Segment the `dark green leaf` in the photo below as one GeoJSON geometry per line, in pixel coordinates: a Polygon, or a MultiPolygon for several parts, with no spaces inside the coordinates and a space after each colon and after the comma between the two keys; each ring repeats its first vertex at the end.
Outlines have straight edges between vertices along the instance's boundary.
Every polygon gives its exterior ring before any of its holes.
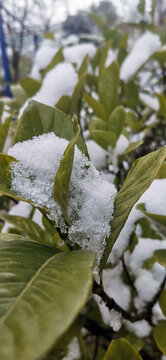
{"type": "Polygon", "coordinates": [[[70,115],[72,116],[79,113],[80,102],[82,98],[83,90],[84,92],[84,87],[86,79],[87,73],[84,73],[79,79],[77,84],[76,85],[71,98],[71,102],[70,115]]]}

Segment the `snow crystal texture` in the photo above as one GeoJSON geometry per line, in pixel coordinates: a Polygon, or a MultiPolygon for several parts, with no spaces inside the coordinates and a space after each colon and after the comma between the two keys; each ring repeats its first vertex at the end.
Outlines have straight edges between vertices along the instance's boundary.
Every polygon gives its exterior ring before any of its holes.
{"type": "Polygon", "coordinates": [[[113,204],[116,193],[114,185],[102,179],[99,173],[94,166],[80,150],[75,145],[75,153],[69,193],[68,216],[70,223],[69,229],[63,218],[60,207],[55,201],[53,197],[53,190],[54,178],[57,171],[64,152],[68,144],[67,140],[57,137],[54,133],[50,133],[35,137],[31,140],[18,143],[8,150],[9,155],[14,157],[20,162],[12,164],[12,188],[21,196],[27,199],[35,202],[37,206],[46,207],[48,210],[48,217],[60,228],[62,233],[68,232],[69,239],[71,242],[80,244],[81,248],[95,251],[97,255],[97,261],[100,260],[104,248],[105,240],[110,234],[110,222],[114,208],[113,204]]]}

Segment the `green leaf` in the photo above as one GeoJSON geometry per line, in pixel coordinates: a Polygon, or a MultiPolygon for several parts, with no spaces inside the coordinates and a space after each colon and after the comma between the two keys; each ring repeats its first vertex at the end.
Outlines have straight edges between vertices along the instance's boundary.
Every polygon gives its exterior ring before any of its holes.
{"type": "Polygon", "coordinates": [[[107,42],[105,47],[106,48],[102,49],[102,51],[100,59],[99,70],[99,74],[101,74],[104,69],[106,60],[107,58],[108,53],[110,46],[111,48],[112,40],[111,40],[107,42]]]}
{"type": "Polygon", "coordinates": [[[160,321],[156,327],[154,329],[154,337],[157,344],[157,345],[163,354],[166,355],[166,340],[165,342],[166,336],[166,321],[160,321]]]}
{"type": "Polygon", "coordinates": [[[1,120],[4,109],[4,102],[2,101],[0,101],[0,122],[1,124],[1,120]]]}
{"type": "Polygon", "coordinates": [[[12,241],[0,244],[0,276],[1,274],[0,287],[1,291],[0,298],[0,360],[35,360],[44,357],[47,352],[54,346],[55,346],[61,337],[68,329],[86,302],[92,287],[92,269],[94,262],[94,253],[86,251],[76,251],[65,253],[59,253],[54,249],[47,247],[35,242],[19,241],[12,241]]]}
{"type": "Polygon", "coordinates": [[[126,339],[122,338],[117,340],[112,340],[110,345],[108,349],[104,358],[104,360],[140,360],[142,359],[138,352],[134,349],[134,348],[126,339]]]}
{"type": "Polygon", "coordinates": [[[119,67],[117,63],[113,62],[109,67],[103,70],[99,78],[99,95],[101,103],[103,104],[107,115],[111,115],[110,114],[118,104],[118,94],[119,74],[119,67]]]}
{"type": "Polygon", "coordinates": [[[152,182],[155,178],[162,164],[166,157],[166,146],[162,148],[136,160],[132,166],[122,187],[116,198],[115,203],[115,210],[113,219],[111,222],[111,235],[109,239],[107,239],[107,245],[104,252],[103,259],[101,263],[101,267],[105,264],[111,251],[113,246],[129,215],[131,210],[134,205],[139,199],[144,192],[148,189],[152,182]]]}
{"type": "Polygon", "coordinates": [[[67,114],[71,113],[70,112],[71,101],[71,97],[67,95],[63,95],[58,101],[55,106],[58,109],[62,111],[67,114]]]}
{"type": "Polygon", "coordinates": [[[41,82],[35,79],[28,77],[26,78],[24,78],[20,80],[20,83],[21,85],[28,97],[31,97],[36,94],[36,92],[40,89],[41,85],[41,82]]]}
{"type": "Polygon", "coordinates": [[[126,112],[125,124],[130,127],[133,131],[137,131],[139,130],[141,126],[141,122],[138,119],[134,112],[130,111],[128,112],[126,112]]]}
{"type": "Polygon", "coordinates": [[[164,117],[166,117],[166,97],[162,94],[157,94],[157,96],[159,100],[160,105],[159,114],[163,116],[164,117]]]}
{"type": "Polygon", "coordinates": [[[155,256],[157,262],[159,262],[162,266],[166,267],[166,250],[164,249],[160,250],[156,250],[154,253],[154,257],[155,256]]]}
{"type": "MultiPolygon", "coordinates": [[[[70,141],[74,134],[74,125],[71,119],[65,114],[59,110],[55,108],[40,103],[33,100],[31,100],[28,105],[25,109],[18,123],[18,126],[16,130],[15,137],[15,143],[20,142],[31,139],[35,136],[43,135],[41,134],[45,133],[54,132],[58,136],[65,139],[70,141]]],[[[80,150],[85,154],[87,154],[87,149],[85,143],[80,135],[76,143],[80,150]]]]}
{"type": "Polygon", "coordinates": [[[80,132],[80,127],[79,127],[77,118],[74,118],[75,132],[73,139],[71,139],[64,153],[63,158],[62,158],[54,180],[54,191],[53,189],[54,197],[55,201],[60,205],[62,213],[66,222],[69,224],[68,215],[68,200],[69,196],[70,180],[72,171],[74,155],[74,150],[75,144],[79,136],[80,132]]]}
{"type": "Polygon", "coordinates": [[[11,117],[8,117],[3,124],[0,125],[0,152],[2,152],[4,147],[5,142],[7,137],[10,124],[11,117]]]}
{"type": "Polygon", "coordinates": [[[139,0],[139,2],[137,6],[138,9],[141,14],[143,15],[145,11],[145,4],[146,6],[145,0],[139,0]]]}
{"type": "Polygon", "coordinates": [[[125,151],[124,153],[120,154],[120,157],[124,157],[123,156],[128,154],[132,152],[133,151],[134,151],[140,146],[144,143],[143,142],[141,139],[141,141],[135,142],[130,143],[128,147],[125,151]]]}
{"type": "Polygon", "coordinates": [[[19,216],[8,215],[0,214],[0,218],[12,225],[16,228],[16,229],[25,234],[30,238],[39,242],[42,243],[49,245],[53,245],[52,237],[49,236],[49,234],[42,230],[42,229],[37,223],[32,220],[31,219],[19,216]]]}
{"type": "Polygon", "coordinates": [[[72,116],[79,113],[80,103],[82,98],[83,90],[84,92],[84,87],[86,79],[87,73],[84,73],[79,79],[77,84],[76,85],[71,98],[71,104],[70,115],[72,116]]]}
{"type": "Polygon", "coordinates": [[[156,179],[162,179],[166,178],[166,161],[164,162],[163,162],[161,167],[160,168],[158,173],[157,174],[156,179]]]}
{"type": "Polygon", "coordinates": [[[62,46],[56,53],[51,61],[47,67],[43,70],[41,70],[42,76],[44,77],[48,71],[52,70],[57,64],[64,61],[63,50],[62,46]]]}
{"type": "Polygon", "coordinates": [[[162,311],[165,316],[166,316],[166,289],[164,289],[161,294],[161,295],[159,299],[159,304],[162,311]]]}
{"type": "Polygon", "coordinates": [[[131,108],[136,109],[139,102],[139,86],[132,80],[131,80],[126,83],[128,84],[124,84],[124,91],[125,101],[124,99],[123,104],[130,107],[131,108]]]}
{"type": "Polygon", "coordinates": [[[162,215],[160,215],[148,212],[147,210],[146,212],[145,204],[139,203],[141,204],[138,204],[136,208],[139,210],[154,222],[155,224],[164,235],[166,235],[166,216],[162,215]]]}
{"type": "Polygon", "coordinates": [[[11,85],[10,88],[12,93],[14,97],[18,103],[19,105],[23,105],[27,99],[27,95],[26,93],[20,84],[15,84],[17,85],[11,85]]]}
{"type": "Polygon", "coordinates": [[[163,66],[165,65],[166,61],[166,50],[160,50],[162,51],[157,51],[153,54],[152,59],[156,60],[157,61],[163,66]]]}
{"type": "Polygon", "coordinates": [[[105,121],[99,118],[92,118],[89,123],[88,126],[91,133],[94,130],[107,130],[107,125],[105,121]]]}
{"type": "Polygon", "coordinates": [[[108,120],[108,130],[116,134],[117,138],[117,140],[122,132],[123,127],[125,122],[125,111],[124,107],[120,106],[119,106],[115,108],[115,109],[110,116],[108,120]]]}
{"type": "Polygon", "coordinates": [[[105,110],[103,105],[98,101],[89,95],[90,94],[84,93],[84,99],[92,109],[95,115],[104,120],[108,119],[107,118],[105,110]]]}
{"type": "Polygon", "coordinates": [[[134,347],[136,351],[140,351],[144,344],[144,342],[142,338],[138,337],[134,334],[132,333],[130,333],[125,336],[127,337],[125,337],[128,342],[134,347]]]}
{"type": "Polygon", "coordinates": [[[88,67],[90,62],[90,58],[89,55],[86,55],[83,60],[78,71],[79,78],[80,78],[88,71],[88,67]]]}
{"type": "Polygon", "coordinates": [[[116,134],[110,131],[98,130],[94,130],[90,132],[91,138],[95,141],[102,147],[106,150],[107,150],[108,146],[112,146],[110,147],[114,148],[116,144],[117,139],[116,134]]]}

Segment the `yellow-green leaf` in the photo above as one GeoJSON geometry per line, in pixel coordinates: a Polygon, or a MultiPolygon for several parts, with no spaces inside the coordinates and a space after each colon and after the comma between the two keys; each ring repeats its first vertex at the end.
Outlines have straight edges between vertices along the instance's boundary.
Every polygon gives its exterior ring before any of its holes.
{"type": "Polygon", "coordinates": [[[104,360],[140,360],[142,359],[138,352],[134,349],[134,348],[126,339],[122,338],[117,340],[112,340],[110,345],[108,349],[104,358],[104,360]]]}
{"type": "Polygon", "coordinates": [[[166,340],[165,342],[166,336],[166,321],[160,321],[156,327],[154,329],[154,337],[157,344],[157,345],[163,354],[166,355],[166,340]]]}
{"type": "Polygon", "coordinates": [[[110,131],[98,130],[94,130],[90,132],[91,138],[95,141],[102,147],[106,150],[107,150],[108,146],[112,146],[110,147],[114,148],[116,144],[117,139],[116,134],[110,131]]]}
{"type": "Polygon", "coordinates": [[[107,117],[106,114],[104,107],[101,103],[102,102],[100,102],[89,95],[90,94],[84,93],[84,99],[92,109],[95,115],[104,120],[106,120],[107,117]]]}
{"type": "Polygon", "coordinates": [[[21,85],[28,97],[32,97],[40,88],[41,86],[41,82],[35,79],[28,77],[26,78],[22,78],[20,81],[20,83],[21,85]]]}
{"type": "Polygon", "coordinates": [[[10,123],[11,117],[8,117],[3,124],[0,125],[0,152],[2,152],[4,147],[5,142],[8,134],[10,123]]]}
{"type": "Polygon", "coordinates": [[[166,250],[164,249],[160,250],[156,250],[154,253],[154,257],[155,256],[157,262],[159,262],[162,266],[166,267],[166,250]]]}
{"type": "Polygon", "coordinates": [[[113,111],[118,104],[118,95],[119,75],[119,67],[117,63],[113,62],[109,67],[103,70],[99,78],[99,94],[100,100],[104,107],[107,114],[108,116],[113,111]]]}
{"type": "Polygon", "coordinates": [[[125,121],[125,110],[123,106],[120,106],[116,107],[110,116],[108,120],[108,130],[116,134],[117,138],[118,139],[122,131],[125,121]]]}

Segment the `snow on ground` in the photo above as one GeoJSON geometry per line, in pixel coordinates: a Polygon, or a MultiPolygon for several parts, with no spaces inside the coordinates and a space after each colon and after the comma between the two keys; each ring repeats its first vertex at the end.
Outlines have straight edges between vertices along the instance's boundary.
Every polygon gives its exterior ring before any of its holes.
{"type": "Polygon", "coordinates": [[[120,71],[120,76],[121,80],[128,81],[137,71],[149,58],[151,55],[161,47],[161,43],[159,35],[157,35],[149,31],[146,31],[135,43],[129,55],[127,56],[122,64],[120,71]]]}
{"type": "MultiPolygon", "coordinates": [[[[103,180],[94,166],[82,153],[76,146],[70,186],[68,213],[70,224],[68,231],[69,238],[73,243],[78,242],[83,249],[87,249],[95,251],[97,255],[97,260],[99,261],[103,252],[105,243],[105,238],[110,235],[110,221],[112,217],[114,206],[113,202],[116,194],[115,186],[103,180]]],[[[25,198],[34,201],[40,206],[46,206],[49,211],[49,218],[55,222],[62,232],[67,232],[67,226],[64,221],[60,207],[55,201],[52,194],[55,175],[58,169],[61,158],[68,143],[67,140],[59,138],[53,132],[36,137],[30,140],[19,143],[10,148],[8,153],[20,161],[12,164],[12,188],[25,198]]]]}

